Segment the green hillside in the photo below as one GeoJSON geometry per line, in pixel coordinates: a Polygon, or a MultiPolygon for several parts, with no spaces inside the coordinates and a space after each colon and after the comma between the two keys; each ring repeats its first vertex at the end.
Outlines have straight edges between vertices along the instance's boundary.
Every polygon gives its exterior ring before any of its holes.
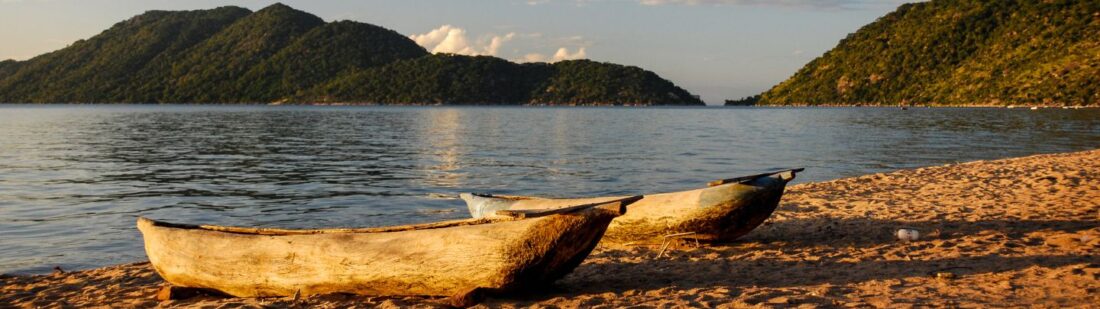
{"type": "Polygon", "coordinates": [[[158,91],[146,83],[146,79],[162,78],[164,70],[158,64],[180,57],[183,52],[198,43],[204,41],[238,19],[251,13],[246,9],[226,7],[212,10],[181,12],[151,11],[117,24],[98,35],[86,40],[77,41],[66,48],[39,56],[27,61],[16,63],[17,69],[0,76],[0,102],[96,102],[141,100],[147,98],[147,92],[158,91]]]}
{"type": "Polygon", "coordinates": [[[374,25],[348,21],[326,22],[315,16],[278,3],[255,12],[236,7],[181,12],[151,11],[122,22],[87,40],[80,40],[65,48],[24,61],[0,61],[0,103],[226,103],[311,102],[501,104],[703,104],[697,98],[653,73],[634,67],[587,61],[573,61],[550,64],[518,64],[497,58],[430,54],[404,35],[374,25]]]}
{"type": "Polygon", "coordinates": [[[697,100],[685,90],[651,72],[632,66],[625,66],[582,60],[559,62],[552,64],[550,77],[548,81],[541,83],[532,96],[531,102],[553,102],[590,103],[620,100],[624,103],[657,103],[666,101],[679,102],[697,100]]]}
{"type": "Polygon", "coordinates": [[[193,47],[184,55],[172,63],[169,87],[171,91],[168,97],[180,100],[191,99],[198,102],[234,102],[240,99],[251,100],[261,99],[254,93],[240,93],[243,74],[247,72],[292,43],[305,33],[326,23],[323,20],[310,14],[296,10],[281,4],[275,4],[242,18],[210,38],[193,47]]]}
{"type": "Polygon", "coordinates": [[[387,64],[398,60],[421,57],[428,54],[423,48],[394,31],[367,24],[345,21],[340,21],[318,27],[304,34],[301,38],[262,63],[251,68],[238,82],[238,93],[243,93],[250,97],[258,97],[265,101],[280,99],[279,97],[264,96],[271,94],[292,94],[296,95],[312,86],[326,81],[342,73],[358,72],[364,69],[387,64]]]}
{"type": "Polygon", "coordinates": [[[315,98],[322,102],[436,103],[483,104],[515,103],[538,104],[666,104],[672,102],[696,102],[691,94],[652,73],[638,68],[584,60],[564,61],[552,64],[541,63],[517,64],[499,58],[483,56],[473,57],[445,54],[428,56],[398,62],[377,68],[353,73],[320,86],[305,94],[303,98],[315,98]]]}
{"type": "Polygon", "coordinates": [[[1100,105],[1100,0],[1012,0],[992,1],[970,0],[934,0],[929,2],[902,5],[896,10],[843,39],[837,47],[809,63],[790,78],[762,94],[758,104],[773,105],[863,104],[869,105],[918,104],[945,105],[1100,105]]]}
{"type": "Polygon", "coordinates": [[[5,60],[0,62],[0,76],[8,76],[13,73],[19,68],[21,63],[13,60],[5,60]]]}

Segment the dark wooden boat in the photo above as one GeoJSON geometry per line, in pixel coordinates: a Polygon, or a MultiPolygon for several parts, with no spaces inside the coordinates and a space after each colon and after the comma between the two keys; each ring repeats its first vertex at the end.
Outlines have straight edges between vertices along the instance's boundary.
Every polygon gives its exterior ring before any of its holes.
{"type": "Polygon", "coordinates": [[[148,259],[162,278],[179,287],[209,289],[240,297],[257,297],[344,293],[385,296],[404,295],[465,297],[475,293],[489,295],[505,293],[546,285],[567,274],[584,260],[601,238],[612,219],[624,213],[625,206],[641,198],[630,197],[577,206],[550,210],[527,211],[523,210],[503,211],[493,217],[413,225],[374,228],[297,230],[174,224],[139,218],[136,225],[143,235],[148,259]]]}
{"type": "MultiPolygon", "coordinates": [[[[661,236],[676,235],[708,241],[729,241],[744,235],[764,222],[777,207],[786,185],[802,168],[740,177],[710,182],[706,188],[677,192],[644,195],[642,199],[632,204],[628,213],[612,221],[604,238],[612,242],[626,242],[650,240],[661,236]]],[[[545,210],[566,207],[572,205],[604,202],[624,198],[620,196],[583,198],[552,198],[464,193],[460,195],[467,203],[471,215],[475,218],[491,217],[494,212],[500,210],[545,210]]]]}

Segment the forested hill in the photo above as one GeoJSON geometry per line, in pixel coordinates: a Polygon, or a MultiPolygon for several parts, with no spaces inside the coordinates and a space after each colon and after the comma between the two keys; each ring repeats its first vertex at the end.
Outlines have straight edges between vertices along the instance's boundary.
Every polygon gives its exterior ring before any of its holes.
{"type": "Polygon", "coordinates": [[[635,67],[589,61],[519,64],[496,58],[453,55],[432,55],[402,34],[373,25],[348,21],[326,22],[315,16],[278,3],[255,12],[237,6],[195,11],[150,11],[119,23],[89,39],[78,41],[65,48],[24,61],[0,61],[0,103],[305,103],[322,102],[441,104],[611,104],[702,105],[698,98],[651,72],[635,67]]]}
{"type": "Polygon", "coordinates": [[[955,105],[1100,105],[1100,0],[934,0],[929,2],[902,5],[896,10],[843,39],[837,47],[809,63],[789,79],[760,95],[758,105],[866,104],[871,105],[914,104],[955,105]]]}

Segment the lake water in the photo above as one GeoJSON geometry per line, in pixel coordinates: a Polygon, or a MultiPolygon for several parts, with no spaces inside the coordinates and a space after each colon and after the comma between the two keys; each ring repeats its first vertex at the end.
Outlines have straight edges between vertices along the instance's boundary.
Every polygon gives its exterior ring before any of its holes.
{"type": "Polygon", "coordinates": [[[133,224],[138,215],[175,222],[294,228],[374,226],[463,218],[465,206],[454,194],[467,191],[560,196],[631,194],[696,188],[712,180],[786,167],[807,167],[796,182],[817,181],[923,166],[1044,153],[1086,150],[1100,147],[1100,110],[1022,109],[775,108],[566,108],[166,106],[34,106],[0,105],[0,273],[43,273],[58,265],[70,270],[145,260],[140,236],[133,224]]]}

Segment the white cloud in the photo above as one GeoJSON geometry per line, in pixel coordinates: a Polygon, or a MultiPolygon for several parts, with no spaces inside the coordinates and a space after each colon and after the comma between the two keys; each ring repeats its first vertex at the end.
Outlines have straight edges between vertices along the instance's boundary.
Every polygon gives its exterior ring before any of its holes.
{"type": "Polygon", "coordinates": [[[489,34],[480,36],[475,39],[465,29],[451,25],[443,25],[426,33],[410,35],[409,38],[433,53],[449,53],[465,55],[477,55],[500,56],[505,45],[517,40],[527,47],[527,53],[522,52],[520,48],[510,48],[515,62],[554,62],[568,60],[583,59],[587,57],[587,47],[590,43],[580,36],[573,36],[546,40],[541,33],[519,34],[512,32],[502,35],[489,34]],[[532,48],[536,50],[560,45],[553,54],[549,55],[537,52],[530,52],[532,48]]]}
{"type": "Polygon", "coordinates": [[[504,43],[513,39],[517,35],[514,33],[510,33],[503,35],[488,35],[475,40],[468,39],[467,30],[450,25],[444,25],[427,33],[410,35],[410,39],[434,53],[450,53],[466,55],[485,55],[496,56],[504,43]]]}
{"type": "Polygon", "coordinates": [[[547,56],[543,54],[539,53],[529,53],[520,58],[521,59],[516,59],[517,62],[546,62],[547,60],[547,56]]]}
{"type": "Polygon", "coordinates": [[[565,60],[570,60],[583,59],[587,57],[585,47],[580,47],[575,53],[570,53],[567,48],[563,47],[558,49],[551,60],[551,62],[555,62],[565,60]]]}
{"type": "Polygon", "coordinates": [[[553,53],[553,56],[549,56],[537,53],[529,53],[515,60],[519,63],[554,63],[561,62],[561,60],[571,60],[587,58],[588,54],[585,47],[577,47],[576,52],[570,53],[568,48],[563,47],[558,48],[558,52],[553,53]]]}
{"type": "Polygon", "coordinates": [[[486,50],[488,55],[497,55],[502,45],[506,42],[511,40],[515,37],[515,33],[509,33],[504,36],[493,36],[490,40],[489,45],[486,50]]]}

